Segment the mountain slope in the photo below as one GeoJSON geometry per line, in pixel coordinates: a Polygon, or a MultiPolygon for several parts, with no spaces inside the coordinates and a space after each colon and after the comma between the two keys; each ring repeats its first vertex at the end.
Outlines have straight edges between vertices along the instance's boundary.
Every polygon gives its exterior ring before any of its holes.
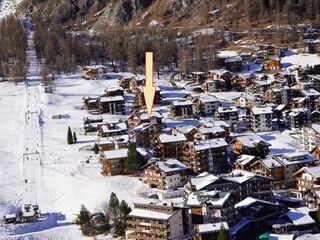
{"type": "Polygon", "coordinates": [[[315,21],[320,19],[320,0],[314,0],[227,0],[133,0],[72,0],[68,1],[46,0],[23,0],[18,9],[19,15],[32,15],[36,13],[40,14],[46,20],[50,22],[57,22],[74,29],[81,29],[100,28],[123,25],[128,26],[146,26],[151,25],[162,26],[179,27],[218,26],[227,26],[237,28],[251,28],[257,26],[264,26],[274,24],[285,24],[298,23],[306,21],[315,21]]]}

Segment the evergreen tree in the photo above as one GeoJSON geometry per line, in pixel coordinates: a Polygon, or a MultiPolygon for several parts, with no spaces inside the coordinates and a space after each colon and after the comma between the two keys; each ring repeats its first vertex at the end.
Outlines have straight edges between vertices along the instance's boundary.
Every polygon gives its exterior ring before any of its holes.
{"type": "Polygon", "coordinates": [[[125,223],[126,219],[126,218],[131,211],[131,209],[128,205],[125,200],[122,200],[119,207],[119,211],[120,219],[124,221],[125,223]]]}
{"type": "Polygon", "coordinates": [[[75,132],[73,132],[73,142],[76,143],[77,143],[77,137],[75,132]]]}
{"type": "Polygon", "coordinates": [[[119,201],[116,194],[113,191],[110,196],[109,202],[109,206],[110,214],[113,220],[116,226],[118,224],[119,216],[119,201]]]}
{"type": "Polygon", "coordinates": [[[95,143],[93,150],[95,154],[98,154],[99,152],[99,147],[97,143],[95,143]]]}
{"type": "Polygon", "coordinates": [[[264,143],[260,142],[258,143],[257,143],[255,148],[257,155],[261,157],[262,158],[264,158],[266,154],[264,148],[263,144],[264,143]]]}
{"type": "Polygon", "coordinates": [[[133,172],[139,170],[142,166],[146,164],[146,160],[144,158],[136,149],[135,145],[131,143],[130,143],[128,147],[128,156],[126,160],[124,162],[125,170],[128,172],[133,172]]]}
{"type": "Polygon", "coordinates": [[[228,238],[227,233],[225,229],[223,224],[222,224],[217,237],[217,240],[227,240],[228,238]]]}
{"type": "Polygon", "coordinates": [[[73,144],[73,137],[72,132],[70,126],[68,128],[68,133],[67,140],[68,144],[73,144]]]}
{"type": "Polygon", "coordinates": [[[77,221],[81,227],[88,225],[90,222],[90,213],[84,205],[81,205],[80,213],[79,213],[77,221]]]}

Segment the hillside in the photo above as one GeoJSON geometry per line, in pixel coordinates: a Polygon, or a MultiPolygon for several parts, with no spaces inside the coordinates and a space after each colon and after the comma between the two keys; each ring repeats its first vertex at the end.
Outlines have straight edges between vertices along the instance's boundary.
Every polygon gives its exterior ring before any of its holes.
{"type": "Polygon", "coordinates": [[[163,0],[77,0],[67,1],[45,0],[23,0],[18,9],[18,15],[24,15],[31,16],[35,13],[40,13],[46,21],[54,22],[58,22],[73,29],[88,29],[92,28],[97,29],[112,26],[124,25],[127,26],[166,26],[173,27],[226,26],[233,27],[237,29],[242,28],[246,29],[258,26],[265,26],[275,24],[288,24],[319,20],[320,1],[316,0],[285,0],[281,1],[273,0],[214,0],[210,1],[204,0],[179,0],[175,1],[163,0]]]}

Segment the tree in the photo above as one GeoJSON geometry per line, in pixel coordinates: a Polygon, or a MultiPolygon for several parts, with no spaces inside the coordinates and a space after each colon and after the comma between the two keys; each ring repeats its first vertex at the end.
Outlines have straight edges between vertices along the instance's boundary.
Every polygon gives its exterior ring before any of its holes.
{"type": "Polygon", "coordinates": [[[73,141],[73,137],[72,132],[70,126],[68,128],[68,132],[67,141],[69,145],[75,143],[73,141]]]}
{"type": "Polygon", "coordinates": [[[222,224],[217,237],[217,240],[227,240],[228,238],[227,233],[223,224],[222,224]]]}
{"type": "Polygon", "coordinates": [[[98,154],[99,152],[99,147],[97,143],[95,143],[93,150],[95,154],[98,154]]]}
{"type": "Polygon", "coordinates": [[[124,162],[125,170],[128,172],[133,172],[139,170],[142,166],[146,164],[146,162],[144,158],[136,149],[135,145],[131,143],[130,143],[128,147],[128,156],[124,162]]]}
{"type": "Polygon", "coordinates": [[[131,209],[128,205],[125,200],[122,200],[119,207],[119,211],[120,219],[124,221],[126,221],[126,218],[131,211],[131,209]]]}
{"type": "Polygon", "coordinates": [[[264,146],[262,142],[258,142],[260,143],[257,143],[255,148],[257,155],[263,158],[264,158],[266,154],[265,151],[264,146]]]}
{"type": "Polygon", "coordinates": [[[80,213],[79,213],[77,221],[81,227],[85,226],[85,225],[89,224],[90,220],[90,213],[84,205],[81,205],[80,213]]]}
{"type": "Polygon", "coordinates": [[[73,142],[76,143],[77,143],[77,137],[75,132],[73,132],[73,142]]]}
{"type": "Polygon", "coordinates": [[[117,225],[119,218],[119,201],[116,194],[113,191],[110,196],[109,203],[109,207],[110,215],[113,220],[113,223],[114,221],[115,225],[117,225]]]}

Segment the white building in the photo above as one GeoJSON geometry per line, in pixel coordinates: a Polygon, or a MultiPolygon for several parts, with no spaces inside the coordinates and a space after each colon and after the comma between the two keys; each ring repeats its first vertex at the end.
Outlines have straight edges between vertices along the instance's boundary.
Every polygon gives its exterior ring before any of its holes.
{"type": "Polygon", "coordinates": [[[251,126],[253,131],[256,132],[264,132],[271,131],[272,129],[272,111],[271,107],[253,107],[251,111],[251,126]]]}

